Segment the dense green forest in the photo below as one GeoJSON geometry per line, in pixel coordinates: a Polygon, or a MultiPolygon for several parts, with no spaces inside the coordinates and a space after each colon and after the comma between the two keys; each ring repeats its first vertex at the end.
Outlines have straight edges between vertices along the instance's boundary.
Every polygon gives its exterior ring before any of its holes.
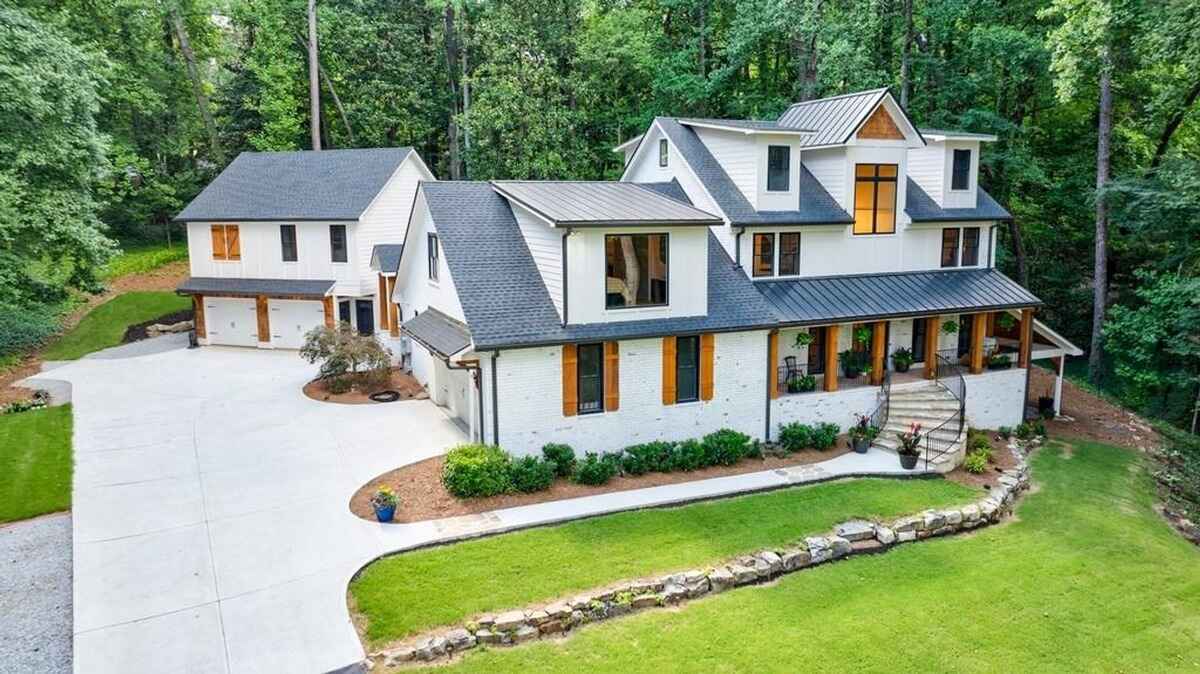
{"type": "Polygon", "coordinates": [[[1045,319],[1092,352],[1090,377],[1147,413],[1190,427],[1200,377],[1200,4],[1187,0],[320,0],[315,3],[316,45],[310,45],[307,0],[3,0],[0,16],[0,351],[35,342],[53,328],[55,309],[70,292],[96,290],[96,268],[122,244],[168,237],[170,218],[239,151],[307,149],[317,140],[324,148],[413,145],[441,178],[616,178],[622,166],[610,148],[640,132],[656,114],[772,118],[793,101],[888,85],[919,124],[997,134],[983,156],[982,183],[1016,215],[1003,240],[1002,266],[1046,301],[1045,319]],[[311,125],[309,47],[318,54],[319,124],[311,125]]]}

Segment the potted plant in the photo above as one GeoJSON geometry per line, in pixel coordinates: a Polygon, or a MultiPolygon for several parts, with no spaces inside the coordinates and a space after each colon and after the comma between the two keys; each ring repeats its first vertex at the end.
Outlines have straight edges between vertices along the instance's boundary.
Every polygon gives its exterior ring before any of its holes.
{"type": "Polygon", "coordinates": [[[814,339],[813,333],[805,331],[806,332],[798,332],[795,337],[794,343],[794,347],[798,349],[802,347],[810,346],[814,339]]]}
{"type": "Polygon", "coordinates": [[[791,379],[787,385],[789,393],[795,393],[810,392],[816,389],[816,380],[814,376],[810,375],[802,375],[791,379]]]}
{"type": "Polygon", "coordinates": [[[871,443],[878,434],[878,428],[870,424],[870,416],[857,414],[855,423],[848,431],[851,447],[856,453],[865,454],[868,450],[871,443]]]}
{"type": "Polygon", "coordinates": [[[958,332],[959,328],[958,322],[950,320],[946,320],[942,325],[942,332],[949,334],[955,334],[958,332]]]}
{"type": "Polygon", "coordinates": [[[912,351],[906,347],[900,347],[892,355],[892,360],[895,371],[901,373],[908,372],[915,359],[912,351]]]}
{"type": "Polygon", "coordinates": [[[1005,313],[1001,313],[996,319],[996,323],[998,327],[1005,331],[1011,330],[1016,324],[1016,319],[1011,314],[1005,313]]]}
{"type": "Polygon", "coordinates": [[[866,368],[867,364],[865,360],[866,353],[850,350],[840,352],[839,357],[842,364],[844,376],[849,379],[854,379],[862,375],[866,368]]]}
{"type": "Polygon", "coordinates": [[[387,487],[380,487],[372,497],[370,502],[374,510],[376,517],[379,522],[390,522],[394,517],[395,511],[398,504],[398,498],[394,490],[387,487]]]}
{"type": "Polygon", "coordinates": [[[896,434],[899,444],[898,452],[901,467],[907,470],[911,470],[915,468],[919,457],[919,446],[921,438],[921,424],[913,423],[908,432],[896,434]]]}
{"type": "Polygon", "coordinates": [[[1011,356],[1003,353],[993,353],[988,360],[988,369],[993,370],[1002,370],[1010,368],[1012,364],[1011,356]]]}

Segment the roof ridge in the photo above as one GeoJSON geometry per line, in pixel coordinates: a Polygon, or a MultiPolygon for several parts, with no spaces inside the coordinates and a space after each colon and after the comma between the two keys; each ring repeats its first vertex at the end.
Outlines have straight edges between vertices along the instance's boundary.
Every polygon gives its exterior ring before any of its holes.
{"type": "Polygon", "coordinates": [[[834,96],[826,97],[793,103],[788,106],[788,109],[799,106],[807,105],[835,100],[848,97],[875,94],[890,90],[890,87],[885,86],[880,88],[847,93],[834,96]]]}

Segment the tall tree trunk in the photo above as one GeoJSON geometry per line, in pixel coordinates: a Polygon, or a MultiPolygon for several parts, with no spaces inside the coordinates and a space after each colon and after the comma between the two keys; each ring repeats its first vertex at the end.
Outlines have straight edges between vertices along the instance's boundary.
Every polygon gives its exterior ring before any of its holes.
{"type": "Polygon", "coordinates": [[[169,19],[177,41],[180,51],[184,58],[189,77],[192,85],[198,109],[207,133],[213,161],[222,166],[224,162],[224,157],[220,144],[216,127],[196,62],[195,54],[191,47],[188,33],[177,3],[172,1],[168,7],[169,19]]]}
{"type": "Polygon", "coordinates": [[[798,84],[797,97],[799,101],[808,101],[816,98],[818,93],[818,65],[819,61],[818,44],[823,0],[815,0],[805,17],[800,21],[801,31],[792,38],[792,48],[798,73],[798,84]]]}
{"type": "Polygon", "coordinates": [[[1017,272],[1018,281],[1023,287],[1028,288],[1029,283],[1025,252],[1023,243],[1022,230],[1015,218],[1009,220],[1009,233],[1012,240],[1013,251],[1017,272]]]}
{"type": "Polygon", "coordinates": [[[317,32],[316,0],[308,0],[307,6],[308,28],[308,55],[311,141],[313,150],[321,150],[320,96],[319,87],[318,43],[317,32]]]}
{"type": "Polygon", "coordinates": [[[911,50],[913,39],[913,0],[903,0],[903,10],[905,25],[905,31],[904,40],[902,44],[900,70],[900,104],[903,109],[908,107],[911,88],[911,50]]]}
{"type": "Polygon", "coordinates": [[[1151,170],[1158,167],[1165,155],[1172,137],[1182,122],[1187,113],[1200,95],[1200,81],[1198,81],[1188,94],[1183,104],[1168,121],[1161,135],[1150,165],[1151,170]]]}
{"type": "MultiPolygon", "coordinates": [[[[349,118],[331,79],[318,60],[318,73],[321,79],[330,93],[348,136],[350,144],[355,145],[354,136],[349,118]]],[[[304,39],[302,35],[297,34],[296,39],[301,48],[307,52],[309,49],[308,41],[304,39]]]]}
{"type": "Polygon", "coordinates": [[[1096,178],[1096,211],[1094,263],[1094,296],[1093,319],[1089,359],[1089,380],[1094,384],[1099,385],[1103,378],[1103,338],[1102,331],[1106,315],[1107,291],[1107,237],[1108,217],[1106,199],[1102,192],[1109,182],[1113,102],[1111,76],[1112,64],[1109,49],[1103,48],[1100,55],[1099,92],[1099,109],[1096,178]]]}
{"type": "Polygon", "coordinates": [[[445,55],[448,72],[448,81],[451,97],[447,131],[449,148],[449,170],[451,180],[460,180],[462,176],[462,169],[459,148],[459,136],[456,118],[458,112],[459,100],[458,84],[459,50],[455,28],[455,13],[453,1],[447,1],[444,10],[444,23],[445,55]]]}
{"type": "MultiPolygon", "coordinates": [[[[469,112],[471,105],[471,95],[470,72],[468,59],[469,53],[468,45],[471,44],[470,19],[468,7],[464,5],[462,13],[462,30],[460,34],[461,74],[462,106],[462,111],[465,116],[469,112]]],[[[469,127],[462,130],[464,152],[469,156],[471,145],[469,127]]],[[[463,165],[464,177],[467,177],[467,164],[464,160],[463,165]]]]}

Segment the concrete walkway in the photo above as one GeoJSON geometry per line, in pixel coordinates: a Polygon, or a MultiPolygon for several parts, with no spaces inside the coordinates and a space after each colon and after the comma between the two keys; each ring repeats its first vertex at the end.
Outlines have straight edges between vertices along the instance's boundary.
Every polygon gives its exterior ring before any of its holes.
{"type": "Polygon", "coordinates": [[[436,407],[427,401],[351,406],[314,402],[299,392],[313,370],[292,352],[211,347],[197,350],[177,349],[122,359],[93,358],[62,365],[42,376],[71,382],[75,413],[74,554],[74,664],[76,672],[318,672],[358,670],[365,656],[347,612],[346,591],[350,579],[365,564],[382,554],[460,538],[617,511],[856,475],[901,474],[894,455],[844,455],[820,464],[593,496],[422,523],[384,525],[361,520],[348,511],[348,501],[359,486],[386,470],[434,456],[463,439],[460,430],[436,407]]]}

